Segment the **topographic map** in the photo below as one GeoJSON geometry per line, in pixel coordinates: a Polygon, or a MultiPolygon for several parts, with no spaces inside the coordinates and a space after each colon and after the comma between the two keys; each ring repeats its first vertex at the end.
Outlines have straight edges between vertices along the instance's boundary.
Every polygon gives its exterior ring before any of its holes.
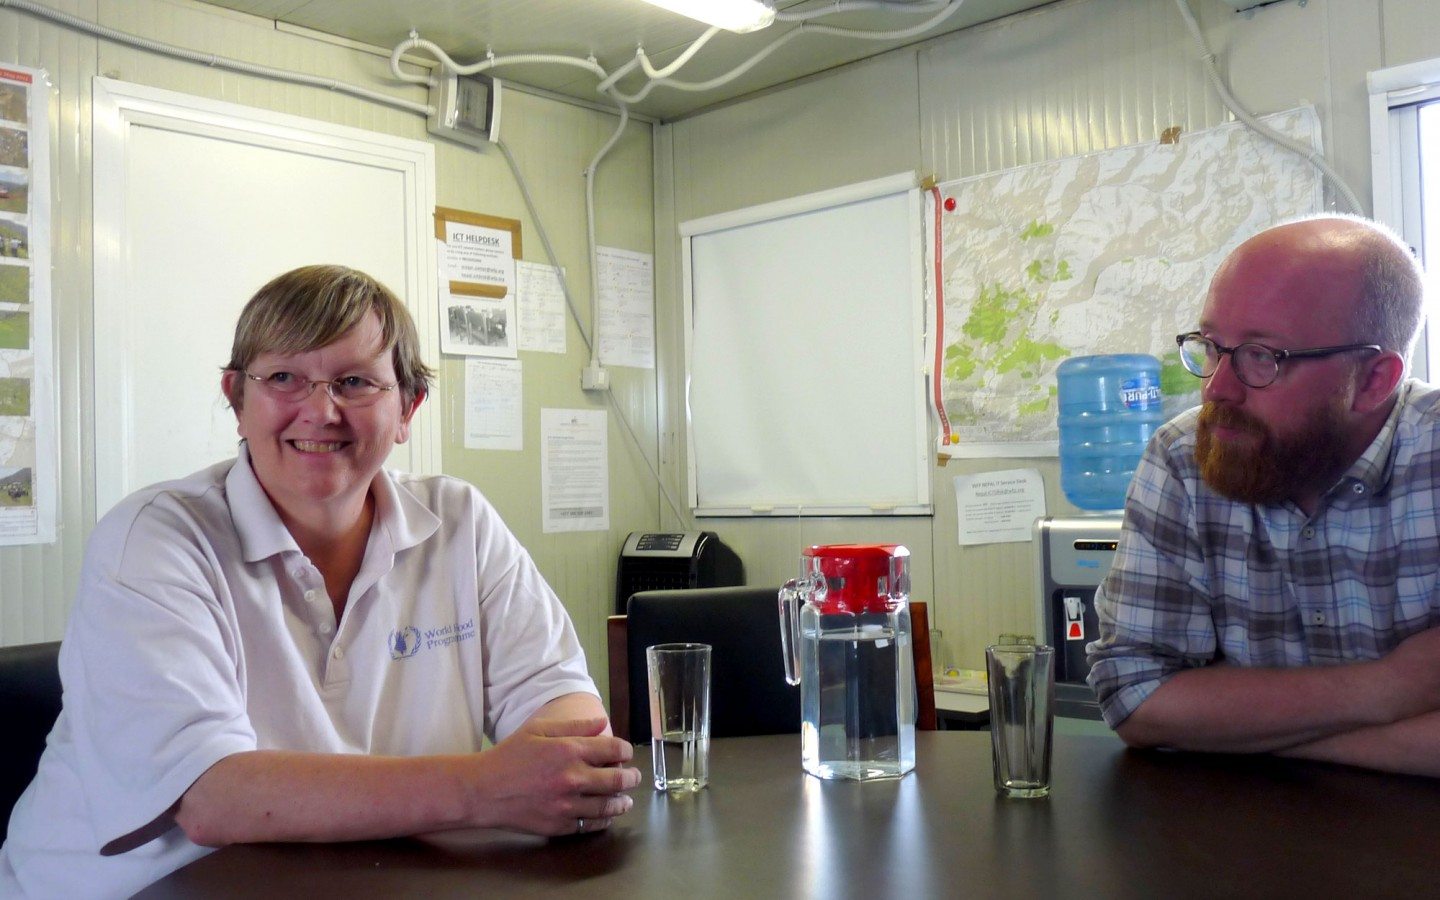
{"type": "MultiPolygon", "coordinates": [[[[1227,253],[1246,238],[1279,220],[1321,210],[1322,188],[1319,172],[1306,160],[1237,122],[1180,137],[1176,143],[1135,145],[940,184],[944,295],[940,390],[951,433],[940,449],[951,456],[1056,454],[1056,366],[1071,355],[1148,352],[1160,359],[1166,412],[1170,415],[1198,402],[1199,382],[1181,368],[1173,336],[1195,326],[1210,276],[1227,253]]],[[[1319,122],[1312,107],[1265,116],[1266,125],[1319,150],[1319,122]]]]}

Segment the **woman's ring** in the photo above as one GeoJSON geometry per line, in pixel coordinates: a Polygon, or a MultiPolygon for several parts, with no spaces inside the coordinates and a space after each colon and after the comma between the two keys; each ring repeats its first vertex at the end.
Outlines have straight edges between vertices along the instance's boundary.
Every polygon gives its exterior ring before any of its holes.
{"type": "Polygon", "coordinates": [[[586,823],[584,818],[577,818],[577,833],[584,833],[586,830],[586,823]]]}

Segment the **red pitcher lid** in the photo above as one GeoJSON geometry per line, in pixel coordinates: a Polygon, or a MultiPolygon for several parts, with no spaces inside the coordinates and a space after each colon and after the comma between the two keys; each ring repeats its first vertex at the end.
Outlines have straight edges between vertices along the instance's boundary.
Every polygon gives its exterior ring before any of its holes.
{"type": "Polygon", "coordinates": [[[908,566],[909,550],[901,545],[836,544],[810,547],[801,554],[815,564],[807,564],[807,570],[813,572],[817,568],[826,580],[826,592],[820,605],[823,614],[888,612],[904,601],[909,591],[908,566]]]}

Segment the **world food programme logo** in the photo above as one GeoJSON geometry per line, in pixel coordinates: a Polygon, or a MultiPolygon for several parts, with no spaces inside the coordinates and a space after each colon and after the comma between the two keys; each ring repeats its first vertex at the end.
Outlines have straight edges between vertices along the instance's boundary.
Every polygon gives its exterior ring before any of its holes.
{"type": "Polygon", "coordinates": [[[389,647],[392,660],[400,660],[414,655],[420,647],[421,641],[421,634],[417,628],[411,627],[406,627],[391,632],[389,636],[389,647]]]}

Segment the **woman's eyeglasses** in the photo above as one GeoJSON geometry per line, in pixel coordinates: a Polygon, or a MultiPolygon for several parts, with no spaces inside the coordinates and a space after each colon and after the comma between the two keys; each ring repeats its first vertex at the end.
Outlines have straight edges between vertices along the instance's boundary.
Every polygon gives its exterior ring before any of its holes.
{"type": "Polygon", "coordinates": [[[372,405],[385,393],[396,389],[399,383],[383,384],[361,375],[348,375],[333,379],[307,379],[290,372],[278,371],[263,376],[242,371],[242,375],[255,382],[269,395],[280,401],[294,403],[303,401],[312,395],[316,386],[324,385],[328,394],[337,405],[354,407],[372,405]]]}

